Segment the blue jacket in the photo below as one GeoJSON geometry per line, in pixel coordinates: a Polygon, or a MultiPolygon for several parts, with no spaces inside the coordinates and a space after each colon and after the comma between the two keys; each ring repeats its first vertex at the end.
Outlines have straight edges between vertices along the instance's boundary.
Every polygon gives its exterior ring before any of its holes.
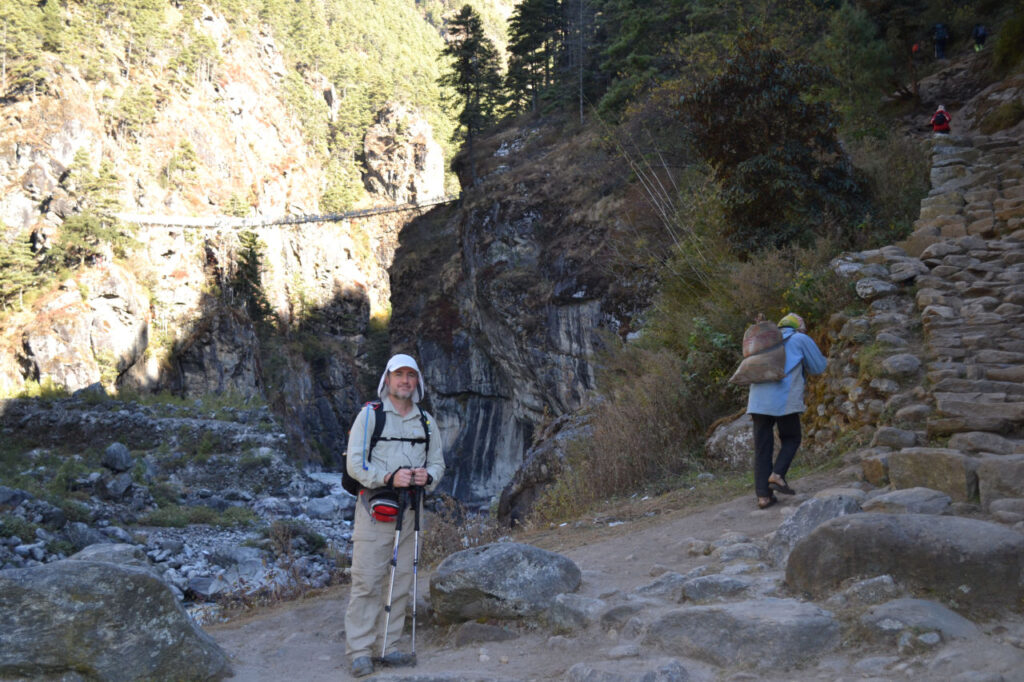
{"type": "Polygon", "coordinates": [[[810,337],[791,328],[787,327],[782,329],[786,359],[785,366],[786,376],[779,381],[750,384],[747,413],[780,416],[802,412],[807,408],[804,404],[805,374],[816,375],[822,373],[826,368],[827,360],[810,337]]]}

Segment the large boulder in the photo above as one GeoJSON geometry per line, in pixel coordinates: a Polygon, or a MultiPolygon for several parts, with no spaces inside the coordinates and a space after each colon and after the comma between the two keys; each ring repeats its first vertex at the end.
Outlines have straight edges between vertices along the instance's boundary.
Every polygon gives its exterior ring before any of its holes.
{"type": "Polygon", "coordinates": [[[1020,609],[1024,595],[1024,534],[990,522],[967,518],[914,514],[887,514],[865,513],[839,517],[821,525],[795,546],[790,554],[786,569],[786,581],[791,587],[818,598],[827,596],[846,580],[887,574],[910,589],[927,593],[966,612],[984,614],[1009,608],[1020,609]]]}
{"type": "Polygon", "coordinates": [[[438,567],[430,582],[431,603],[436,613],[444,620],[459,621],[481,618],[528,618],[537,616],[547,610],[558,594],[574,592],[581,582],[581,572],[576,564],[564,556],[528,545],[516,543],[494,543],[456,553],[446,558],[438,567]]]}
{"type": "Polygon", "coordinates": [[[738,469],[749,465],[754,449],[753,445],[752,420],[749,414],[744,414],[736,419],[718,426],[707,440],[706,449],[708,455],[713,461],[723,463],[731,468],[738,469]]]}
{"type": "Polygon", "coordinates": [[[834,649],[840,642],[840,625],[831,613],[814,605],[790,599],[769,598],[716,605],[700,606],[671,610],[650,625],[644,643],[671,654],[693,657],[719,666],[756,665],[758,669],[790,667],[834,649]]]}
{"type": "Polygon", "coordinates": [[[813,498],[800,505],[795,512],[783,522],[769,544],[768,552],[772,562],[777,566],[784,567],[788,556],[794,546],[822,523],[841,516],[861,512],[861,505],[854,495],[837,494],[823,498],[813,498]]]}
{"type": "Polygon", "coordinates": [[[145,679],[218,680],[232,674],[225,652],[192,621],[169,588],[143,569],[90,561],[62,561],[37,567],[0,571],[0,678],[56,676],[71,673],[112,682],[145,679]]]}

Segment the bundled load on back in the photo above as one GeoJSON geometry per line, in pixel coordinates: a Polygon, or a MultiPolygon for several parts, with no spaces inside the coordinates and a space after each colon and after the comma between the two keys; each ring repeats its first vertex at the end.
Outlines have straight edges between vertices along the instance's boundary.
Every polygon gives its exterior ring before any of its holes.
{"type": "Polygon", "coordinates": [[[755,383],[778,381],[784,377],[786,354],[781,330],[774,322],[761,321],[752,325],[745,331],[742,343],[743,360],[730,379],[729,382],[740,386],[755,383]]]}

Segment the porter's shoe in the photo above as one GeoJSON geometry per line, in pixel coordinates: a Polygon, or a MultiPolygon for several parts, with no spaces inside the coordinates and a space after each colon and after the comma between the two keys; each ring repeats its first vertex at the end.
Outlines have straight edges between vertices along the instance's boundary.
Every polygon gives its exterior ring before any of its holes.
{"type": "Polygon", "coordinates": [[[353,677],[360,678],[372,674],[374,671],[374,667],[372,659],[368,656],[359,656],[352,661],[351,670],[353,677]]]}
{"type": "Polygon", "coordinates": [[[393,667],[415,666],[416,662],[416,658],[415,654],[396,651],[392,651],[381,658],[380,661],[384,666],[393,667]]]}

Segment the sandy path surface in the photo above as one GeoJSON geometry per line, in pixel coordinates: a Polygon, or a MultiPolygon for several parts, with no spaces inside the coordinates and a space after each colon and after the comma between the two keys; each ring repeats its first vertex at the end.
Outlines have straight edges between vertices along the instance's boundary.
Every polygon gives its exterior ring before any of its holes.
{"type": "MultiPolygon", "coordinates": [[[[697,511],[660,514],[622,522],[604,519],[531,535],[523,540],[565,555],[577,562],[583,573],[582,596],[608,598],[652,581],[660,566],[683,574],[710,558],[690,555],[688,549],[693,539],[713,541],[729,533],[740,533],[757,540],[772,531],[810,494],[833,484],[836,475],[818,475],[793,481],[801,494],[765,511],[756,510],[752,493],[697,511]]],[[[303,601],[291,602],[206,629],[231,656],[236,680],[278,682],[282,680],[310,681],[351,679],[344,650],[343,614],[347,603],[347,587],[340,586],[303,601]]],[[[384,671],[370,679],[437,673],[462,673],[462,679],[503,679],[546,680],[560,678],[572,665],[625,642],[594,627],[574,637],[553,637],[545,628],[521,625],[516,639],[455,647],[454,629],[427,623],[421,612],[417,633],[418,666],[414,669],[384,671]]],[[[714,676],[710,669],[686,660],[691,677],[706,678],[714,676]]],[[[420,575],[420,594],[429,591],[429,574],[420,575]]]]}
{"type": "MultiPolygon", "coordinates": [[[[611,513],[547,531],[527,533],[514,539],[567,555],[579,565],[584,577],[578,594],[616,604],[637,587],[651,582],[666,569],[683,574],[714,559],[691,549],[696,541],[712,542],[734,533],[760,542],[813,493],[842,485],[840,472],[828,472],[790,480],[800,493],[794,497],[780,496],[780,504],[765,511],[756,510],[752,493],[698,509],[659,512],[652,506],[661,500],[638,501],[626,509],[630,519],[616,519],[611,513]]],[[[624,626],[621,633],[595,625],[567,636],[553,636],[545,626],[503,623],[516,636],[506,641],[457,645],[459,626],[441,626],[428,621],[421,608],[417,637],[418,665],[414,668],[383,670],[366,679],[384,682],[489,682],[566,680],[565,673],[578,662],[612,669],[621,680],[674,659],[643,645],[641,633],[624,626]]],[[[802,669],[784,671],[716,668],[688,658],[674,658],[685,667],[689,682],[729,681],[786,682],[811,679],[832,682],[957,679],[967,682],[1024,681],[1024,616],[1010,613],[1001,620],[979,624],[982,636],[945,642],[938,649],[900,655],[894,646],[846,639],[842,647],[802,669]]],[[[352,680],[344,650],[343,614],[347,603],[347,587],[339,586],[316,596],[267,609],[206,629],[231,657],[237,680],[258,682],[352,680]]],[[[657,612],[680,607],[662,601],[640,612],[641,620],[650,623],[657,612]]],[[[772,580],[782,576],[763,569],[750,574],[772,580]]],[[[420,577],[420,595],[429,593],[429,574],[420,577]]],[[[778,586],[779,596],[788,596],[784,586],[778,586]]],[[[400,647],[408,650],[408,632],[400,647]]]]}

